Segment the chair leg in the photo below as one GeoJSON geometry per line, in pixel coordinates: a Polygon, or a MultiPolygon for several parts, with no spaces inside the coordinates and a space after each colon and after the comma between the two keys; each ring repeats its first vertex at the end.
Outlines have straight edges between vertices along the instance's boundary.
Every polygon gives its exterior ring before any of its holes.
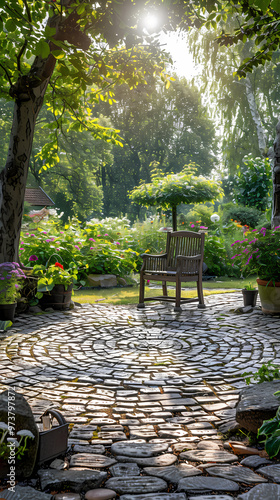
{"type": "Polygon", "coordinates": [[[203,290],[202,284],[202,280],[200,278],[197,282],[197,292],[199,301],[198,308],[206,308],[204,301],[203,290]]]}
{"type": "Polygon", "coordinates": [[[180,304],[181,298],[181,282],[179,277],[177,275],[176,280],[176,296],[174,312],[178,312],[182,311],[180,304]]]}
{"type": "Polygon", "coordinates": [[[142,273],[140,273],[140,280],[139,297],[139,302],[137,306],[137,308],[143,308],[145,307],[144,302],[144,297],[145,285],[145,281],[143,277],[142,273]]]}
{"type": "Polygon", "coordinates": [[[165,281],[163,282],[162,283],[163,296],[168,296],[167,288],[167,284],[165,281]]]}

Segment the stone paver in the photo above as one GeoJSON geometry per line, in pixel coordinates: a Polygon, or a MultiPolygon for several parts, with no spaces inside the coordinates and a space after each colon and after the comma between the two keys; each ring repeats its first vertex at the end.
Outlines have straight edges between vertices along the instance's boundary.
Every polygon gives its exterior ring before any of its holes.
{"type": "MultiPolygon", "coordinates": [[[[271,483],[280,481],[280,464],[255,457],[241,457],[225,450],[218,431],[236,427],[235,408],[240,390],[246,386],[242,374],[246,371],[256,371],[262,364],[270,359],[280,363],[280,317],[264,316],[259,307],[245,314],[233,313],[242,303],[241,291],[206,297],[206,309],[200,310],[193,304],[184,305],[182,313],[174,313],[172,305],[148,304],[143,311],[132,307],[109,307],[105,304],[85,305],[66,312],[48,312],[41,315],[21,315],[9,331],[0,333],[0,391],[12,387],[24,395],[31,407],[37,423],[46,409],[52,408],[61,411],[68,422],[74,424],[69,439],[71,451],[69,470],[61,471],[46,468],[39,471],[42,493],[33,488],[38,477],[35,473],[29,486],[16,486],[23,498],[50,498],[51,489],[81,493],[81,498],[90,489],[107,488],[117,491],[117,500],[183,500],[195,498],[213,500],[277,498],[279,486],[271,483]],[[253,480],[268,481],[254,487],[253,480]]],[[[0,493],[0,498],[10,498],[7,490],[0,493]]]]}

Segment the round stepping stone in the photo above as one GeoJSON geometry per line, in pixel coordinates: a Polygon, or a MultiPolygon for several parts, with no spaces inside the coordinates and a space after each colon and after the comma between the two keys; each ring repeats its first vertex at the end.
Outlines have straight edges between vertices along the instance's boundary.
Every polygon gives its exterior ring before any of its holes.
{"type": "Polygon", "coordinates": [[[228,463],[236,462],[239,458],[235,455],[225,451],[208,450],[202,451],[204,450],[192,450],[184,452],[180,453],[180,458],[192,461],[199,462],[207,462],[228,463]]]}
{"type": "MultiPolygon", "coordinates": [[[[54,500],[80,500],[81,498],[79,494],[73,493],[60,493],[54,496],[54,500]]],[[[1,497],[0,499],[1,500],[1,497]]]]}
{"type": "Polygon", "coordinates": [[[246,467],[240,466],[225,466],[215,466],[205,470],[210,475],[222,477],[228,479],[247,484],[251,484],[267,482],[268,480],[255,473],[250,469],[246,467]]]}
{"type": "Polygon", "coordinates": [[[153,476],[160,477],[168,482],[177,485],[182,478],[187,477],[194,476],[202,474],[202,471],[190,465],[186,464],[181,464],[177,466],[161,467],[148,467],[144,468],[145,473],[153,476]]]}
{"type": "Polygon", "coordinates": [[[114,477],[119,477],[136,476],[140,475],[140,470],[137,464],[135,463],[118,463],[110,467],[110,471],[114,477]]]}
{"type": "Polygon", "coordinates": [[[239,495],[236,500],[275,500],[280,498],[280,485],[276,484],[272,484],[266,483],[268,484],[260,484],[254,487],[249,491],[246,493],[239,495]]]}
{"type": "Polygon", "coordinates": [[[118,455],[123,455],[142,458],[147,457],[151,457],[163,452],[168,449],[168,443],[160,443],[152,444],[144,442],[136,442],[131,440],[127,442],[118,442],[113,444],[111,448],[111,453],[118,455]]]}
{"type": "Polygon", "coordinates": [[[163,480],[155,477],[145,476],[138,476],[134,477],[132,476],[128,478],[110,478],[104,485],[109,488],[113,488],[116,492],[120,494],[125,493],[145,493],[158,492],[163,491],[167,489],[167,483],[163,480]]]}
{"type": "Polygon", "coordinates": [[[172,465],[173,463],[177,461],[177,457],[175,455],[171,454],[170,454],[159,455],[161,456],[142,458],[134,457],[118,456],[116,457],[119,462],[123,461],[124,462],[133,462],[144,467],[147,466],[155,467],[159,467],[161,466],[163,467],[172,465]]]}
{"type": "Polygon", "coordinates": [[[275,482],[280,482],[280,465],[269,465],[271,466],[262,467],[258,469],[258,472],[262,474],[269,479],[273,480],[275,482]]]}
{"type": "Polygon", "coordinates": [[[104,488],[100,488],[98,489],[88,490],[86,494],[85,495],[85,500],[108,500],[113,499],[116,497],[117,493],[115,491],[108,489],[104,488]]]}
{"type": "Polygon", "coordinates": [[[87,467],[92,468],[99,467],[97,468],[104,467],[108,467],[116,463],[116,460],[114,459],[109,458],[103,455],[83,453],[79,453],[79,454],[74,455],[71,457],[70,464],[70,468],[73,467],[87,467]]]}
{"type": "Polygon", "coordinates": [[[193,477],[181,479],[178,485],[178,491],[183,491],[189,493],[194,493],[198,492],[203,493],[217,491],[235,492],[239,490],[239,486],[236,482],[229,480],[221,478],[207,477],[199,476],[201,477],[193,477]]]}

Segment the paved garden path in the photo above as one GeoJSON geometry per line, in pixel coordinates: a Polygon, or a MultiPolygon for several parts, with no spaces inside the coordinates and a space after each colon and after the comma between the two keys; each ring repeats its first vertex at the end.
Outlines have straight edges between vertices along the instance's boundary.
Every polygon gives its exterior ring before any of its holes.
{"type": "MultiPolygon", "coordinates": [[[[245,384],[242,375],[244,371],[256,370],[265,362],[272,359],[280,363],[280,317],[264,316],[259,307],[249,314],[238,314],[233,311],[242,304],[241,292],[210,296],[206,298],[207,309],[198,310],[196,304],[184,305],[182,313],[174,313],[171,305],[150,304],[142,311],[133,306],[85,305],[68,312],[52,312],[39,315],[22,315],[16,320],[12,329],[0,336],[0,389],[4,391],[9,385],[24,394],[38,419],[46,408],[52,407],[60,410],[68,421],[74,424],[69,441],[75,448],[67,475],[88,467],[100,472],[96,484],[114,491],[121,500],[187,500],[228,500],[234,498],[245,500],[280,499],[280,479],[280,464],[271,466],[266,460],[254,457],[240,465],[240,459],[224,447],[219,430],[234,426],[235,407],[239,391],[245,384]]],[[[56,483],[48,468],[39,473],[41,489],[50,492],[56,483]]],[[[33,497],[39,500],[39,492],[33,497]]],[[[43,498],[53,498],[48,494],[43,498]]]]}

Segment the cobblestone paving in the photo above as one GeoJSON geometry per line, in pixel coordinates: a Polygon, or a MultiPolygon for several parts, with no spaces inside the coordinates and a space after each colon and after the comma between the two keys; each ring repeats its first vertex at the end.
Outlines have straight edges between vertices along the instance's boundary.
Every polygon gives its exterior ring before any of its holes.
{"type": "MultiPolygon", "coordinates": [[[[201,311],[194,305],[183,306],[183,313],[175,313],[171,305],[151,304],[142,310],[131,307],[100,305],[77,307],[74,311],[19,317],[10,331],[0,335],[0,387],[2,391],[9,386],[24,394],[38,419],[45,409],[52,407],[60,410],[68,421],[74,424],[69,439],[75,453],[71,459],[68,475],[84,468],[102,471],[99,484],[114,491],[121,500],[151,499],[174,500],[194,499],[198,500],[247,499],[280,498],[280,493],[273,482],[280,482],[279,473],[271,476],[266,462],[261,460],[251,468],[239,464],[238,457],[224,448],[220,432],[235,426],[235,407],[239,391],[245,384],[242,375],[244,371],[256,370],[265,362],[272,359],[280,364],[280,317],[264,316],[257,307],[252,313],[238,315],[232,311],[243,304],[240,292],[209,296],[206,300],[207,308],[201,311]]],[[[41,486],[47,493],[51,486],[51,480],[40,471],[41,486]]]]}

